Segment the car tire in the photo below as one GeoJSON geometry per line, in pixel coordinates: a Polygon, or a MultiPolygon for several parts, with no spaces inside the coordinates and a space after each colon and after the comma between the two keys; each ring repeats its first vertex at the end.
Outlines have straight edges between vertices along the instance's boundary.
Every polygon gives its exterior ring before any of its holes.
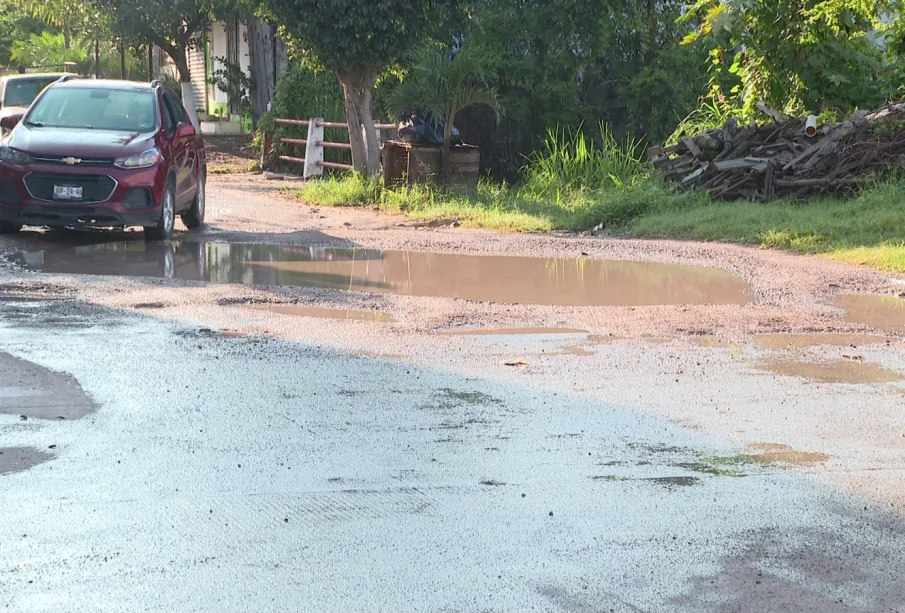
{"type": "Polygon", "coordinates": [[[145,235],[147,240],[156,241],[162,241],[169,240],[172,236],[175,223],[175,187],[171,179],[167,184],[164,194],[161,209],[160,216],[156,225],[144,228],[145,235]]]}
{"type": "Polygon", "coordinates": [[[0,221],[0,234],[10,234],[17,233],[22,228],[22,224],[17,224],[7,221],[0,221]]]}
{"type": "Polygon", "coordinates": [[[205,191],[206,185],[206,173],[202,172],[199,181],[197,191],[190,208],[181,215],[182,222],[190,231],[200,229],[204,224],[206,204],[206,195],[205,191]]]}

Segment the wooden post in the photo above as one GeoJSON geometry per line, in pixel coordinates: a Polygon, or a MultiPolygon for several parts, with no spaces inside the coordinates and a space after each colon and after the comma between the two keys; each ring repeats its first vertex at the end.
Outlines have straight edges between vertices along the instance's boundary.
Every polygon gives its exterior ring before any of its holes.
{"type": "Polygon", "coordinates": [[[318,144],[324,140],[324,128],[321,124],[324,120],[321,118],[313,118],[309,121],[308,130],[303,178],[308,179],[314,176],[323,176],[323,167],[317,163],[324,161],[324,147],[318,144]]]}

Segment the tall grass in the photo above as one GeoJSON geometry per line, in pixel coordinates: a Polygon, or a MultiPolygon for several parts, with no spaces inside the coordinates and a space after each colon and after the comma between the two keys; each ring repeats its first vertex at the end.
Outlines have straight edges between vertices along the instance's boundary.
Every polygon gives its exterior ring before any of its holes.
{"type": "Polygon", "coordinates": [[[307,185],[298,194],[304,201],[328,205],[360,206],[365,204],[376,205],[383,210],[426,220],[454,218],[465,225],[526,230],[582,230],[602,224],[607,227],[622,223],[669,201],[686,199],[658,180],[653,178],[651,168],[639,155],[639,142],[630,139],[620,144],[605,124],[600,125],[598,139],[592,139],[582,131],[552,130],[543,148],[529,159],[521,184],[513,186],[482,182],[476,190],[466,191],[442,187],[416,186],[408,189],[386,190],[377,182],[354,176],[327,179],[307,185]]]}
{"type": "Polygon", "coordinates": [[[525,174],[526,178],[524,188],[537,194],[547,194],[569,190],[601,190],[619,188],[633,184],[650,176],[649,168],[636,152],[640,150],[639,141],[630,138],[620,144],[605,123],[600,123],[599,128],[599,141],[595,142],[587,137],[583,130],[570,131],[558,129],[549,131],[543,148],[529,159],[525,174]]]}

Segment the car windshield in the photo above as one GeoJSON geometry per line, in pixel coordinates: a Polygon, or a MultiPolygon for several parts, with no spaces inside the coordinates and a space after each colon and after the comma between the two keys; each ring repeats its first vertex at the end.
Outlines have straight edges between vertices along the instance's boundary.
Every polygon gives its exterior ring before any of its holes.
{"type": "Polygon", "coordinates": [[[18,107],[26,107],[30,105],[41,91],[50,84],[56,81],[59,77],[48,77],[25,78],[21,78],[11,79],[7,82],[4,93],[3,106],[18,107]]]}
{"type": "Polygon", "coordinates": [[[25,122],[32,127],[47,127],[135,132],[150,132],[156,127],[155,99],[153,92],[103,88],[81,87],[61,87],[50,89],[33,105],[25,122]]]}

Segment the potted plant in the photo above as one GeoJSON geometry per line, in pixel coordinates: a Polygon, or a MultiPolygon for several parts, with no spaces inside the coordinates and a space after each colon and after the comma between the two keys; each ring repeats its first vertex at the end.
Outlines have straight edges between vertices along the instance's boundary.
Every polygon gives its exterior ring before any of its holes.
{"type": "Polygon", "coordinates": [[[398,115],[408,110],[417,109],[423,110],[433,118],[443,120],[443,140],[441,156],[441,169],[443,178],[449,180],[451,141],[454,120],[458,111],[473,105],[485,105],[493,110],[498,122],[501,114],[497,90],[487,82],[485,70],[477,57],[468,51],[453,53],[438,48],[424,48],[415,55],[414,60],[404,80],[389,96],[389,109],[393,115],[398,115]]]}

